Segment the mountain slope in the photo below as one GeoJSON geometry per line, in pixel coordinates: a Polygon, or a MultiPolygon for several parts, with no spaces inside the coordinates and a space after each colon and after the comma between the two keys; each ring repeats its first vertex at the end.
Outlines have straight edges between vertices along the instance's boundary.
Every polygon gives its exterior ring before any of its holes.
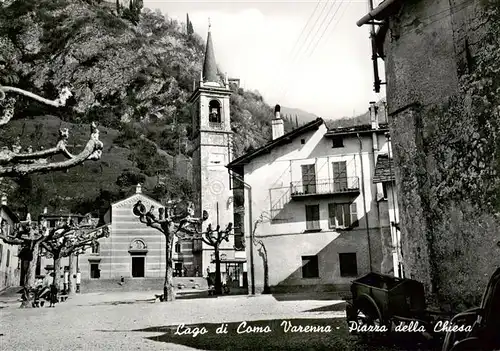
{"type": "Polygon", "coordinates": [[[294,124],[298,122],[299,126],[306,123],[310,122],[318,118],[318,116],[312,113],[296,108],[287,107],[285,106],[281,106],[281,114],[283,117],[288,119],[294,124]]]}
{"type": "MultiPolygon", "coordinates": [[[[325,120],[325,122],[329,128],[345,127],[349,127],[359,125],[365,125],[371,123],[369,110],[365,113],[352,117],[345,117],[338,119],[333,120],[329,119],[330,120],[325,120]]],[[[378,109],[379,123],[388,123],[386,115],[386,110],[385,99],[382,99],[376,103],[378,109]]]]}
{"type": "MultiPolygon", "coordinates": [[[[68,107],[59,109],[47,107],[24,98],[17,98],[15,119],[0,131],[4,145],[9,145],[19,135],[23,146],[46,147],[56,142],[59,124],[70,126],[71,142],[82,146],[89,121],[99,121],[105,146],[102,162],[86,164],[67,173],[56,173],[19,180],[20,184],[32,184],[22,189],[12,190],[10,198],[14,207],[36,212],[50,202],[54,210],[63,207],[81,211],[98,208],[133,189],[132,185],[138,181],[146,181],[144,191],[157,197],[168,196],[188,196],[190,191],[187,181],[175,177],[169,156],[180,152],[187,154],[191,127],[190,109],[186,102],[192,91],[193,81],[198,79],[202,64],[205,42],[196,34],[186,35],[178,22],[166,19],[159,13],[145,10],[138,17],[137,25],[116,15],[108,4],[79,0],[19,0],[0,6],[0,84],[16,86],[49,98],[54,98],[63,86],[70,85],[74,97],[68,107]],[[158,173],[167,176],[166,184],[159,186],[155,180],[158,173]],[[46,135],[40,137],[38,130],[48,131],[46,135]],[[35,201],[30,201],[36,193],[41,196],[35,201]],[[56,199],[65,199],[58,205],[56,199]]],[[[235,134],[234,147],[236,157],[250,148],[260,146],[270,138],[270,123],[273,112],[258,93],[235,89],[231,101],[231,119],[235,134]]]]}

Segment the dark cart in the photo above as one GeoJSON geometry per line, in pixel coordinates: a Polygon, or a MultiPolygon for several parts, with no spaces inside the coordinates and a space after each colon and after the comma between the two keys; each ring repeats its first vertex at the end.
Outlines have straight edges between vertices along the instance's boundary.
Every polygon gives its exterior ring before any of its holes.
{"type": "Polygon", "coordinates": [[[352,282],[351,286],[352,300],[348,301],[346,309],[348,326],[351,331],[358,331],[366,335],[373,332],[379,335],[392,331],[415,332],[420,333],[429,338],[433,337],[434,325],[437,319],[444,320],[447,316],[441,313],[430,311],[426,309],[425,293],[423,284],[415,280],[398,278],[374,273],[370,273],[352,282]]]}

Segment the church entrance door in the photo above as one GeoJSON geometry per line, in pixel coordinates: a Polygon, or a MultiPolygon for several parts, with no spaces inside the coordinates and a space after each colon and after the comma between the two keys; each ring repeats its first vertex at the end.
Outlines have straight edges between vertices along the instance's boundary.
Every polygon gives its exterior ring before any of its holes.
{"type": "Polygon", "coordinates": [[[136,257],[132,256],[132,277],[144,277],[145,273],[145,257],[136,257]]]}

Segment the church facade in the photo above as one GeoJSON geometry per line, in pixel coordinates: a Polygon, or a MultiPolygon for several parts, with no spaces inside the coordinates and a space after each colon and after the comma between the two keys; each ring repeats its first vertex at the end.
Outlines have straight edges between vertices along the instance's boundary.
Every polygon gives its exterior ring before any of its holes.
{"type": "MultiPolygon", "coordinates": [[[[121,278],[161,278],[165,277],[166,255],[166,245],[165,236],[158,230],[147,226],[138,219],[133,213],[133,206],[140,200],[148,209],[153,206],[157,209],[163,206],[155,200],[143,194],[141,186],[137,185],[135,194],[127,198],[112,204],[105,216],[105,221],[110,227],[110,236],[99,240],[98,244],[90,248],[85,254],[80,256],[78,266],[83,280],[92,279],[110,279],[117,280],[121,278]]],[[[193,243],[188,241],[180,241],[174,238],[174,267],[176,276],[196,276],[201,270],[200,262],[192,252],[193,243]]]]}

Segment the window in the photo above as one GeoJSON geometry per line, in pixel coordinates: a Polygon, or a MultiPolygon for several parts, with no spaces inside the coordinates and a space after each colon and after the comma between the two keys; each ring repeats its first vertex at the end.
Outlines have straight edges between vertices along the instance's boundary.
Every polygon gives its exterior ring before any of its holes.
{"type": "Polygon", "coordinates": [[[216,123],[220,124],[221,122],[221,113],[220,102],[216,100],[211,100],[209,104],[209,123],[216,123]]]}
{"type": "Polygon", "coordinates": [[[344,147],[343,141],[343,137],[341,136],[337,136],[332,138],[332,148],[339,148],[344,147]]]}
{"type": "Polygon", "coordinates": [[[91,263],[90,266],[90,278],[93,279],[99,279],[100,277],[100,273],[99,264],[97,263],[91,263]]]}
{"type": "Polygon", "coordinates": [[[303,193],[306,194],[314,194],[316,191],[316,183],[315,164],[310,164],[308,165],[302,165],[301,167],[302,173],[302,177],[303,193]]]}
{"type": "Polygon", "coordinates": [[[178,241],[175,243],[175,247],[174,250],[175,248],[175,253],[180,253],[181,251],[181,246],[179,242],[178,241]]]}
{"type": "Polygon", "coordinates": [[[319,220],[320,220],[319,209],[319,205],[306,205],[306,230],[318,230],[320,229],[320,225],[319,220]]]}
{"type": "Polygon", "coordinates": [[[357,227],[359,224],[357,214],[357,208],[356,203],[329,203],[329,228],[348,228],[357,227]]]}
{"type": "Polygon", "coordinates": [[[193,239],[192,242],[192,252],[201,252],[202,250],[202,240],[200,239],[193,239]]]}
{"type": "Polygon", "coordinates": [[[236,250],[244,250],[245,246],[243,227],[244,226],[243,221],[243,216],[239,213],[235,213],[234,216],[234,221],[235,225],[234,230],[234,246],[236,250]]]}
{"type": "Polygon", "coordinates": [[[244,233],[235,233],[234,240],[234,246],[236,250],[241,251],[245,249],[245,244],[244,233]]]}
{"type": "Polygon", "coordinates": [[[305,144],[305,139],[301,139],[301,144],[305,144]]]}
{"type": "Polygon", "coordinates": [[[386,200],[387,200],[388,196],[387,195],[387,183],[385,182],[382,183],[383,195],[383,199],[386,200]]]}
{"type": "Polygon", "coordinates": [[[10,251],[8,248],[7,252],[6,263],[6,267],[9,267],[10,261],[10,251]]]}
{"type": "Polygon", "coordinates": [[[340,162],[334,162],[332,163],[333,169],[333,180],[334,190],[335,192],[339,192],[344,191],[348,189],[347,174],[346,164],[345,160],[340,162]]]}
{"type": "Polygon", "coordinates": [[[319,277],[318,256],[316,255],[314,256],[302,256],[302,277],[305,278],[317,278],[319,277]]]}
{"type": "Polygon", "coordinates": [[[357,260],[356,253],[339,253],[339,255],[340,275],[343,277],[354,277],[358,275],[357,266],[357,260]]]}

